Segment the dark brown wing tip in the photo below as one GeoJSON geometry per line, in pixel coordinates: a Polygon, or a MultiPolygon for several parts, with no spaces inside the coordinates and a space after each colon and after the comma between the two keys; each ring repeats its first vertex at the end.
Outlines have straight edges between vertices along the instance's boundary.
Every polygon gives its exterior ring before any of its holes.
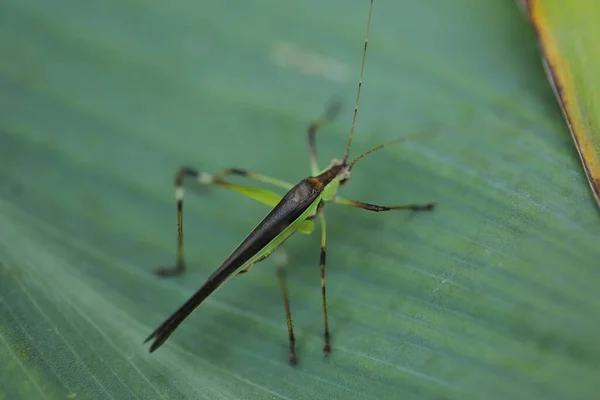
{"type": "MultiPolygon", "coordinates": [[[[156,339],[157,332],[155,331],[145,339],[143,343],[144,344],[148,343],[150,340],[155,339],[156,339]]],[[[156,349],[155,344],[156,344],[156,340],[155,340],[150,347],[150,353],[151,353],[156,349]]]]}
{"type": "Polygon", "coordinates": [[[149,352],[152,353],[160,347],[164,342],[165,338],[161,340],[161,337],[153,342],[149,349],[149,352]]]}
{"type": "Polygon", "coordinates": [[[144,340],[144,344],[148,342],[153,339],[154,340],[150,347],[149,352],[152,353],[162,345],[166,340],[170,336],[174,329],[171,328],[171,318],[162,324],[157,328],[144,340]]]}
{"type": "Polygon", "coordinates": [[[144,340],[144,344],[148,342],[153,339],[154,339],[154,341],[151,345],[148,352],[152,353],[160,347],[166,340],[170,335],[170,332],[166,333],[162,331],[155,331],[149,336],[144,340]]]}
{"type": "Polygon", "coordinates": [[[145,339],[143,343],[145,344],[149,341],[155,337],[156,333],[156,331],[154,332],[145,339]]]}

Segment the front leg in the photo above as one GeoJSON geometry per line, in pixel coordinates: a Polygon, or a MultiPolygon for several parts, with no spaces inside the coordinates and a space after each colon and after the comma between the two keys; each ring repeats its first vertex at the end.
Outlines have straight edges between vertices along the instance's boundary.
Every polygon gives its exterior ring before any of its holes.
{"type": "Polygon", "coordinates": [[[365,209],[366,210],[378,212],[394,210],[401,210],[424,211],[432,211],[435,207],[435,203],[420,204],[416,204],[397,206],[383,206],[367,203],[344,199],[337,197],[332,200],[335,203],[353,207],[365,209]]]}

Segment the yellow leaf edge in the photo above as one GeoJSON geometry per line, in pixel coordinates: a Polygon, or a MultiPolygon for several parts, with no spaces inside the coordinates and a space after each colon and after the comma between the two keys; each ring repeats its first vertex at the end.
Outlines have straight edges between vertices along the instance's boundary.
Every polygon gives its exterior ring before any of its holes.
{"type": "Polygon", "coordinates": [[[579,105],[573,77],[567,60],[562,57],[552,31],[549,26],[543,2],[539,0],[515,0],[532,23],[540,43],[543,65],[550,83],[560,105],[568,127],[583,165],[585,174],[597,203],[600,207],[600,157],[595,150],[591,134],[585,130],[586,124],[579,105]]]}

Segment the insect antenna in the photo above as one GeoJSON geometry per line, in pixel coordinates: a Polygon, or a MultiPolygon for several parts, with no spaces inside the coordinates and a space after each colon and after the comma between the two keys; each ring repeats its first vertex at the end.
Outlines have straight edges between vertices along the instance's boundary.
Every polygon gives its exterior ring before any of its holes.
{"type": "Polygon", "coordinates": [[[370,29],[372,12],[373,8],[373,4],[374,0],[371,0],[366,31],[362,61],[362,63],[359,78],[357,94],[355,105],[350,132],[346,149],[343,159],[343,163],[348,159],[355,128],[357,114],[360,98],[365,63],[370,29]]]}
{"type": "Polygon", "coordinates": [[[413,139],[413,138],[422,136],[433,132],[420,132],[407,136],[399,138],[393,140],[379,145],[369,150],[353,159],[352,161],[347,164],[349,169],[350,170],[357,161],[368,155],[385,147],[401,142],[407,141],[413,139]]]}
{"type": "Polygon", "coordinates": [[[400,138],[389,142],[381,144],[369,150],[355,158],[350,162],[348,164],[348,170],[351,170],[353,166],[357,161],[370,154],[385,147],[398,142],[406,140],[406,138],[400,138]]]}

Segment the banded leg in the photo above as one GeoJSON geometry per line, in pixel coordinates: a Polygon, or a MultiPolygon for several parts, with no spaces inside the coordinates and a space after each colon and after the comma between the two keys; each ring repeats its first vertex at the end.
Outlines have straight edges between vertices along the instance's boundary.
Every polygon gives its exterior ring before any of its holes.
{"type": "Polygon", "coordinates": [[[333,200],[334,203],[340,204],[377,212],[395,210],[401,210],[424,211],[430,211],[434,209],[435,203],[420,204],[416,204],[397,206],[382,206],[361,202],[336,197],[333,200]]]}
{"type": "Polygon", "coordinates": [[[311,123],[307,129],[310,164],[312,174],[316,176],[319,172],[316,147],[315,136],[317,130],[335,118],[339,112],[341,105],[340,100],[333,99],[328,104],[323,115],[311,123]]]}
{"type": "Polygon", "coordinates": [[[323,350],[326,357],[331,351],[327,309],[326,296],[326,279],[325,275],[326,259],[326,220],[323,212],[321,211],[319,215],[321,222],[321,232],[320,265],[321,292],[322,294],[322,304],[324,324],[324,345],[323,350]]]}
{"type": "Polygon", "coordinates": [[[182,167],[177,172],[175,176],[175,191],[177,214],[177,253],[176,262],[174,267],[160,267],[155,270],[156,274],[164,277],[178,275],[182,274],[185,270],[183,235],[183,209],[184,187],[184,180],[187,176],[193,178],[200,183],[206,185],[218,185],[238,192],[246,196],[273,207],[280,201],[282,196],[269,190],[255,187],[233,184],[223,179],[223,176],[234,174],[242,176],[258,181],[270,183],[277,186],[291,189],[291,185],[286,182],[241,170],[232,168],[221,173],[221,176],[217,176],[204,172],[200,172],[193,168],[189,167],[182,167]]]}
{"type": "Polygon", "coordinates": [[[297,361],[295,347],[295,338],[293,330],[293,321],[292,321],[287,284],[285,267],[287,263],[287,254],[283,248],[277,248],[272,255],[276,268],[279,281],[282,293],[284,304],[288,334],[289,346],[289,361],[291,365],[296,365],[297,361]]]}

